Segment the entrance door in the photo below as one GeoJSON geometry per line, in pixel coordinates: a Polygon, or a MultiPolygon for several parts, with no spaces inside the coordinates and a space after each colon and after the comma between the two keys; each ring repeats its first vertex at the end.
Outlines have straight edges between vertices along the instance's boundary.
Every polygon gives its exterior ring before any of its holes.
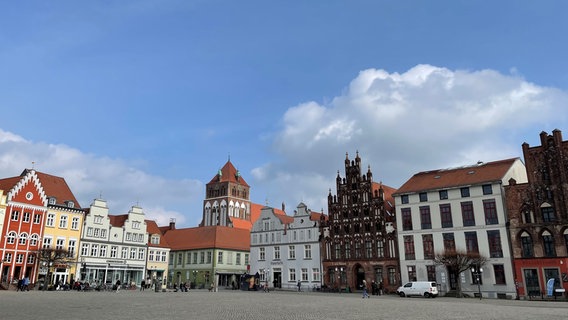
{"type": "Polygon", "coordinates": [[[363,280],[365,280],[365,271],[363,267],[359,266],[356,269],[356,283],[357,289],[362,289],[363,284],[363,280]]]}
{"type": "Polygon", "coordinates": [[[539,282],[537,269],[524,269],[523,272],[525,280],[526,295],[530,296],[540,296],[541,294],[541,290],[539,282]]]}
{"type": "Polygon", "coordinates": [[[273,284],[275,288],[281,288],[282,286],[281,272],[274,272],[274,284],[273,284]]]}
{"type": "Polygon", "coordinates": [[[450,267],[446,268],[448,269],[449,282],[450,290],[457,290],[457,280],[458,282],[457,276],[453,269],[450,267]]]}

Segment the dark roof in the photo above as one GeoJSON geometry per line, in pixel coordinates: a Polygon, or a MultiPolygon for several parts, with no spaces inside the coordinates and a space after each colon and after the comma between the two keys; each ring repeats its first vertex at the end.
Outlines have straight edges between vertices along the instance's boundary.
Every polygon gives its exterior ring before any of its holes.
{"type": "Polygon", "coordinates": [[[449,188],[501,181],[507,172],[518,158],[501,160],[485,163],[481,162],[475,165],[446,169],[442,169],[420,172],[416,174],[405,183],[396,191],[395,195],[430,190],[449,188]]]}
{"type": "Polygon", "coordinates": [[[204,227],[199,227],[178,229],[168,230],[164,236],[169,245],[172,250],[180,250],[207,249],[212,248],[245,251],[250,251],[250,234],[249,230],[222,226],[206,226],[204,227]]]}

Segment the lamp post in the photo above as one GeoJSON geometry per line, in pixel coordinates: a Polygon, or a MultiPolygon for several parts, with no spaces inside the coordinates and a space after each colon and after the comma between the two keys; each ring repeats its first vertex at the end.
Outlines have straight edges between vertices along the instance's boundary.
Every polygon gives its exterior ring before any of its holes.
{"type": "Polygon", "coordinates": [[[193,280],[194,280],[193,282],[194,288],[197,288],[197,285],[196,280],[198,271],[196,270],[194,270],[192,271],[193,275],[193,280]]]}
{"type": "Polygon", "coordinates": [[[479,265],[477,265],[471,267],[471,271],[474,277],[478,287],[478,292],[480,300],[482,299],[481,288],[481,277],[483,270],[479,265]]]}

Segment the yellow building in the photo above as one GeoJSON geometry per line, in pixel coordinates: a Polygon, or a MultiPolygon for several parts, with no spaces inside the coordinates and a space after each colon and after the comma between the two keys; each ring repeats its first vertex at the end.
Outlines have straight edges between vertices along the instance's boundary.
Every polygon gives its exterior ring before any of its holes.
{"type": "Polygon", "coordinates": [[[148,249],[145,281],[147,288],[156,288],[157,285],[159,290],[166,288],[168,271],[168,263],[170,248],[165,238],[162,234],[156,222],[152,220],[146,220],[148,237],[148,249]]]}

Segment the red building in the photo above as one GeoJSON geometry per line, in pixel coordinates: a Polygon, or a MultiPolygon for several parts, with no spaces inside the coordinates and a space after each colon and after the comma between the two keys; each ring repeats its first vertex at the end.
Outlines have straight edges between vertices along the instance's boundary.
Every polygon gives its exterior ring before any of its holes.
{"type": "Polygon", "coordinates": [[[78,204],[63,178],[58,177],[38,172],[32,169],[26,169],[18,176],[4,179],[0,179],[0,190],[4,190],[7,196],[6,212],[0,240],[1,271],[0,276],[1,283],[5,286],[9,283],[23,278],[28,277],[31,283],[35,282],[38,274],[37,251],[41,248],[45,222],[48,209],[48,205],[54,205],[58,203],[49,203],[56,199],[61,202],[65,200],[67,206],[71,203],[78,204]]]}
{"type": "Polygon", "coordinates": [[[568,141],[562,141],[561,130],[554,130],[552,136],[543,131],[540,135],[541,146],[530,147],[526,142],[522,146],[528,178],[528,183],[517,184],[514,180],[505,189],[508,215],[509,219],[509,232],[513,254],[515,279],[518,289],[519,297],[529,298],[547,296],[549,292],[547,284],[552,284],[555,291],[562,291],[568,289],[568,141]]]}

